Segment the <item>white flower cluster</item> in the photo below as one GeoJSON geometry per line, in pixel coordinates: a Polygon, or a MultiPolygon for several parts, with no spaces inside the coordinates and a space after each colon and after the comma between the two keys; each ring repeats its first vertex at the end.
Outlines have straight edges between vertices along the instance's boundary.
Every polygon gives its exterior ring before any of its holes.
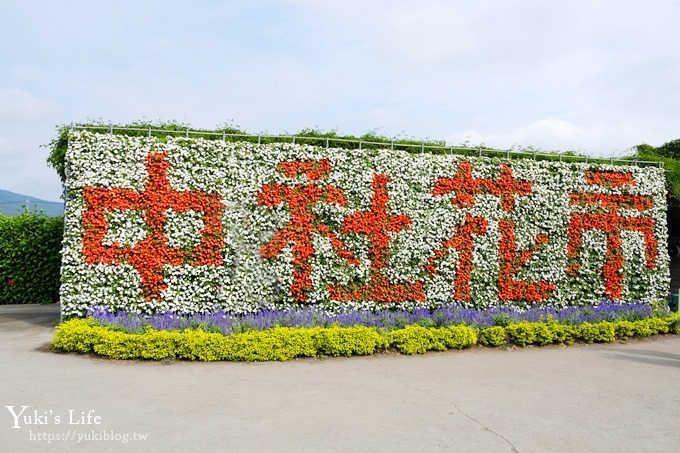
{"type": "MultiPolygon", "coordinates": [[[[257,201],[264,186],[275,187],[316,185],[326,194],[334,187],[342,192],[347,203],[326,202],[323,197],[313,207],[314,225],[324,225],[332,234],[312,233],[313,255],[309,258],[311,287],[305,289],[307,303],[330,308],[345,304],[366,308],[385,305],[367,297],[349,302],[331,301],[329,287],[367,286],[372,281],[371,240],[368,234],[342,232],[343,220],[354,213],[371,211],[374,194],[372,183],[376,174],[389,176],[387,215],[409,217],[409,224],[389,233],[388,265],[379,271],[394,285],[420,282],[425,301],[406,299],[397,303],[403,307],[430,306],[454,301],[454,283],[460,271],[460,251],[452,247],[436,261],[437,273],[425,271],[430,260],[470,216],[487,220],[486,233],[473,235],[472,268],[469,280],[471,306],[482,308],[505,303],[523,307],[538,303],[559,306],[596,303],[606,298],[604,270],[608,233],[598,230],[584,230],[579,255],[580,271],[575,275],[568,272],[568,230],[574,213],[604,211],[601,207],[584,207],[570,203],[571,193],[647,196],[654,204],[644,211],[622,206],[622,217],[653,217],[657,254],[654,266],[648,269],[643,233],[630,228],[620,232],[624,261],[623,301],[649,301],[665,297],[669,282],[664,176],[662,169],[544,161],[488,159],[449,155],[412,154],[390,150],[350,150],[288,144],[262,144],[168,137],[163,139],[80,132],[71,132],[67,157],[67,197],[61,295],[62,312],[67,315],[83,315],[91,306],[106,306],[113,310],[205,312],[219,310],[244,313],[266,308],[283,308],[299,303],[291,290],[296,272],[294,242],[287,241],[273,257],[263,257],[261,249],[292,221],[286,197],[276,206],[257,201]],[[223,265],[165,265],[164,280],[167,287],[158,298],[144,298],[139,272],[128,262],[87,264],[83,251],[85,187],[122,188],[144,193],[147,177],[146,156],[155,151],[166,153],[169,166],[167,178],[174,191],[219,193],[223,204],[223,265]],[[455,178],[462,161],[471,163],[473,178],[500,179],[502,166],[510,166],[514,180],[531,183],[530,194],[513,194],[511,210],[503,206],[503,197],[479,190],[470,206],[456,206],[450,201],[456,194],[432,195],[439,178],[455,178]],[[513,222],[517,255],[533,247],[535,252],[514,276],[515,280],[551,283],[554,287],[543,301],[499,299],[501,220],[513,222]],[[636,185],[599,187],[586,183],[586,171],[631,173],[636,185]],[[331,172],[309,179],[302,170],[292,177],[281,170],[281,162],[316,162],[329,160],[331,172]],[[359,264],[348,264],[331,242],[331,236],[340,239],[345,249],[352,252],[359,264]],[[538,233],[548,236],[547,245],[534,247],[538,233]]],[[[141,211],[113,210],[107,213],[108,231],[101,246],[135,246],[149,231],[141,211]]],[[[169,246],[189,250],[199,245],[204,222],[201,211],[166,212],[165,234],[169,246]]]]}

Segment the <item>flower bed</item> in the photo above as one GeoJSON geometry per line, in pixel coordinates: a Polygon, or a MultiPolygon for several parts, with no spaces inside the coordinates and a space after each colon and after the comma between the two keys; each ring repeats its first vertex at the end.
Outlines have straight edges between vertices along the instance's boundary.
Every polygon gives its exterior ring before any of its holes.
{"type": "Polygon", "coordinates": [[[165,139],[118,136],[83,132],[71,132],[66,162],[68,176],[61,295],[64,316],[83,316],[96,305],[113,312],[142,313],[260,313],[264,310],[286,310],[305,305],[318,307],[325,312],[340,313],[347,308],[372,310],[384,307],[442,309],[455,302],[480,310],[496,307],[564,307],[594,304],[602,300],[648,303],[666,298],[669,283],[663,169],[522,160],[505,160],[447,155],[416,155],[390,150],[348,150],[279,143],[262,145],[169,137],[165,139]]]}
{"type": "Polygon", "coordinates": [[[680,333],[680,314],[660,317],[654,316],[645,319],[589,322],[577,324],[563,324],[549,318],[546,322],[519,321],[503,326],[474,327],[463,324],[435,327],[410,324],[400,328],[390,329],[360,325],[341,326],[336,324],[326,327],[274,327],[261,330],[252,330],[228,335],[204,330],[199,326],[178,330],[157,330],[148,325],[141,333],[130,333],[106,326],[91,318],[68,320],[57,327],[52,346],[57,351],[89,353],[115,359],[147,359],[156,360],[175,359],[213,361],[221,360],[244,361],[287,360],[298,357],[365,355],[383,351],[394,350],[404,354],[415,354],[433,350],[462,349],[479,344],[492,347],[508,345],[526,346],[530,345],[571,344],[577,341],[588,342],[608,342],[635,337],[639,338],[657,334],[680,333]]]}
{"type": "Polygon", "coordinates": [[[429,327],[441,327],[464,324],[477,328],[500,326],[526,321],[531,322],[546,322],[550,320],[564,324],[577,324],[607,321],[636,321],[651,317],[654,312],[649,304],[621,304],[605,302],[596,306],[588,306],[559,308],[549,307],[537,307],[522,311],[512,307],[495,307],[483,310],[473,310],[458,304],[453,304],[431,309],[422,307],[415,310],[381,310],[377,311],[349,310],[338,313],[327,313],[315,307],[299,307],[282,310],[264,310],[260,312],[242,315],[219,312],[204,314],[186,314],[166,312],[147,315],[124,312],[113,313],[103,307],[95,307],[88,312],[88,316],[100,324],[131,333],[138,333],[150,328],[157,330],[172,330],[197,329],[221,333],[225,335],[251,330],[264,330],[276,327],[327,327],[335,325],[343,327],[356,326],[376,327],[391,330],[414,324],[429,327]]]}

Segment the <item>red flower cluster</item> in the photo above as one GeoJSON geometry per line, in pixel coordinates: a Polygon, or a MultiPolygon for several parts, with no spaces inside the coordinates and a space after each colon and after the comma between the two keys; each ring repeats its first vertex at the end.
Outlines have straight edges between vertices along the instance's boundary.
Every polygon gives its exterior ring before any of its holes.
{"type": "Polygon", "coordinates": [[[586,183],[590,185],[597,185],[616,188],[624,186],[635,186],[636,182],[631,172],[596,171],[592,170],[587,170],[585,176],[586,183]]]}
{"type": "Polygon", "coordinates": [[[450,201],[457,207],[473,207],[475,195],[487,193],[501,198],[502,208],[507,212],[512,211],[514,207],[515,195],[526,196],[532,192],[532,184],[527,181],[516,180],[512,174],[512,169],[506,164],[500,164],[500,178],[493,180],[489,179],[472,177],[472,166],[470,162],[464,161],[459,164],[457,173],[454,178],[438,177],[431,195],[445,195],[451,193],[455,195],[450,201]]]}
{"type": "Polygon", "coordinates": [[[172,189],[167,178],[169,164],[166,153],[153,152],[146,157],[146,166],[148,174],[144,192],[136,192],[128,189],[95,187],[89,186],[84,189],[85,207],[82,217],[84,234],[82,240],[85,262],[89,264],[109,264],[128,263],[134,267],[139,274],[145,299],[159,299],[161,292],[167,288],[164,278],[164,265],[178,266],[184,264],[217,266],[222,264],[223,235],[222,216],[224,208],[219,194],[200,192],[180,192],[172,189]],[[164,231],[167,209],[179,212],[194,211],[203,213],[202,239],[198,246],[189,251],[168,246],[164,231]],[[137,210],[144,213],[144,222],[151,230],[144,239],[133,246],[122,245],[115,243],[110,246],[102,245],[108,229],[107,214],[112,210],[137,210]]]}
{"type": "Polygon", "coordinates": [[[387,186],[390,178],[383,174],[374,174],[372,184],[373,193],[370,211],[357,212],[345,218],[342,225],[341,232],[345,234],[350,233],[367,234],[370,243],[369,256],[371,262],[369,282],[365,284],[346,286],[332,286],[328,288],[331,299],[344,301],[361,300],[372,300],[385,303],[393,303],[408,300],[416,300],[421,301],[425,299],[422,282],[392,284],[387,276],[382,273],[387,264],[389,253],[390,233],[396,233],[407,227],[411,222],[410,218],[404,215],[388,215],[387,208],[389,200],[387,186]]]}
{"type": "MultiPolygon", "coordinates": [[[[307,303],[307,292],[312,288],[310,260],[314,254],[312,243],[312,234],[316,233],[328,238],[334,250],[343,258],[353,265],[359,264],[353,253],[347,250],[343,241],[324,224],[320,223],[312,210],[313,206],[320,202],[329,203],[345,206],[347,202],[343,190],[332,186],[323,187],[313,184],[301,185],[264,184],[257,195],[258,204],[270,207],[286,204],[290,209],[290,221],[281,229],[275,233],[270,241],[261,247],[260,253],[263,258],[272,258],[280,254],[284,247],[291,243],[293,244],[293,282],[290,288],[293,297],[300,303],[307,303]]],[[[301,171],[312,181],[325,178],[330,170],[330,163],[326,161],[315,162],[309,161],[287,161],[279,164],[277,168],[285,175],[290,178],[296,177],[301,171]]]]}
{"type": "MultiPolygon", "coordinates": [[[[594,194],[595,193],[578,193],[570,195],[571,205],[582,205],[605,210],[605,212],[585,213],[575,213],[571,216],[568,232],[567,256],[570,261],[567,271],[574,276],[580,271],[578,259],[580,253],[583,232],[589,230],[598,230],[607,233],[607,252],[603,268],[603,274],[606,296],[613,300],[620,300],[623,292],[623,270],[624,258],[621,240],[621,231],[638,231],[644,235],[646,266],[650,269],[655,268],[658,247],[654,232],[655,220],[651,217],[623,217],[620,210],[629,209],[644,211],[653,207],[653,200],[647,196],[594,194]]],[[[604,172],[592,172],[586,175],[586,181],[590,184],[618,187],[626,185],[636,185],[630,173],[604,172]],[[611,177],[613,182],[606,180],[604,175],[611,177]]]]}
{"type": "Polygon", "coordinates": [[[598,207],[607,210],[632,209],[639,211],[644,211],[653,208],[653,202],[651,198],[647,196],[633,195],[615,195],[596,193],[574,193],[570,195],[570,204],[594,207],[598,207]]]}
{"type": "Polygon", "coordinates": [[[286,161],[280,162],[277,166],[277,170],[289,178],[295,178],[301,173],[305,174],[309,180],[318,180],[323,179],[329,175],[331,170],[331,163],[327,158],[319,161],[313,161],[309,160],[301,161],[286,161]]]}

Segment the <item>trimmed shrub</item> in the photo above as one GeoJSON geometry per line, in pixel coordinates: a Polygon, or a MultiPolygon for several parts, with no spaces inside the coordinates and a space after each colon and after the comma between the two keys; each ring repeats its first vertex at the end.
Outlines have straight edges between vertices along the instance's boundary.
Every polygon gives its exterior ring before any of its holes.
{"type": "MultiPolygon", "coordinates": [[[[598,323],[584,323],[577,326],[576,327],[580,340],[590,343],[593,342],[601,342],[603,343],[615,341],[616,337],[615,328],[615,323],[605,321],[598,323]]],[[[647,332],[644,336],[650,335],[647,332]]]]}
{"type": "Polygon", "coordinates": [[[669,316],[633,322],[629,321],[588,323],[577,326],[559,324],[553,321],[547,323],[525,322],[511,324],[506,327],[492,326],[479,331],[467,325],[454,325],[440,328],[411,325],[395,330],[387,331],[372,327],[359,326],[343,327],[338,326],[305,328],[301,327],[277,327],[260,331],[254,330],[228,335],[191,329],[164,331],[147,328],[141,333],[129,333],[98,325],[93,319],[71,319],[58,326],[52,344],[53,349],[69,352],[92,353],[115,359],[149,359],[153,360],[176,359],[210,361],[224,360],[235,361],[283,361],[298,357],[366,355],[392,348],[403,354],[421,354],[431,350],[463,349],[479,343],[486,346],[503,346],[509,338],[517,346],[542,345],[554,342],[571,344],[576,340],[588,342],[611,342],[618,338],[625,339],[639,331],[644,336],[671,331],[680,334],[676,326],[680,316],[669,316]]]}
{"type": "Polygon", "coordinates": [[[482,330],[479,335],[479,343],[485,346],[498,347],[502,346],[507,344],[507,336],[505,328],[500,326],[491,326],[493,327],[486,328],[482,330]]]}
{"type": "Polygon", "coordinates": [[[578,333],[574,325],[565,324],[561,324],[553,320],[551,320],[546,323],[547,327],[550,331],[554,339],[553,342],[561,344],[573,344],[578,338],[578,333]]]}
{"type": "Polygon", "coordinates": [[[669,323],[663,319],[655,318],[649,318],[642,321],[637,322],[646,322],[646,323],[652,334],[665,333],[669,333],[669,323]]]}
{"type": "Polygon", "coordinates": [[[473,346],[478,343],[478,334],[475,329],[469,327],[464,325],[452,325],[438,330],[443,333],[442,342],[450,349],[461,349],[473,346]]]}
{"type": "Polygon", "coordinates": [[[398,351],[405,354],[421,354],[429,350],[435,350],[444,351],[446,347],[437,335],[433,334],[432,330],[418,325],[412,325],[404,328],[392,331],[388,334],[390,340],[390,344],[398,351]]]}
{"type": "Polygon", "coordinates": [[[221,353],[217,355],[219,360],[256,361],[283,361],[298,357],[305,356],[309,357],[317,355],[309,330],[284,327],[278,327],[267,331],[250,331],[231,336],[223,337],[221,353]]]}
{"type": "Polygon", "coordinates": [[[459,349],[472,346],[477,343],[477,335],[474,329],[470,327],[461,325],[442,328],[427,328],[416,325],[411,325],[402,329],[390,331],[387,335],[389,340],[389,344],[401,353],[410,355],[415,354],[421,354],[427,351],[432,350],[442,351],[454,348],[459,349]]]}
{"type": "Polygon", "coordinates": [[[361,355],[369,355],[388,346],[386,337],[380,334],[378,330],[374,328],[359,326],[355,326],[350,329],[337,327],[325,328],[318,327],[311,329],[311,334],[313,343],[318,355],[342,356],[361,355]]]}
{"type": "Polygon", "coordinates": [[[13,217],[0,215],[0,304],[56,303],[59,299],[60,270],[61,260],[61,245],[64,226],[63,217],[49,217],[43,214],[26,213],[13,217]]]}
{"type": "Polygon", "coordinates": [[[55,330],[55,335],[51,345],[57,349],[70,352],[88,353],[93,351],[94,343],[97,342],[105,330],[112,331],[112,329],[104,329],[91,319],[79,319],[65,322],[57,326],[55,330]]]}
{"type": "Polygon", "coordinates": [[[629,321],[621,321],[616,323],[615,330],[615,334],[617,338],[625,339],[636,336],[636,323],[629,321]]]}
{"type": "Polygon", "coordinates": [[[674,313],[664,318],[664,321],[668,324],[669,333],[680,334],[680,313],[674,313]]]}
{"type": "Polygon", "coordinates": [[[510,324],[505,328],[511,342],[519,346],[526,346],[534,343],[536,339],[535,325],[532,323],[524,321],[522,322],[510,324]]]}

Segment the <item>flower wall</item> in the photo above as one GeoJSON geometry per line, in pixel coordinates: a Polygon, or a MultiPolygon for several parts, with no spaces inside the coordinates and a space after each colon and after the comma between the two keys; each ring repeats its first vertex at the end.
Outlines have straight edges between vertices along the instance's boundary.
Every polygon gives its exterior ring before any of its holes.
{"type": "Polygon", "coordinates": [[[601,301],[648,302],[666,297],[669,281],[668,258],[666,250],[666,200],[663,169],[543,161],[476,158],[454,155],[411,154],[392,150],[345,150],[305,145],[240,143],[170,137],[166,140],[72,131],[67,154],[67,201],[62,273],[61,302],[64,315],[84,315],[93,306],[104,306],[113,311],[202,313],[222,310],[237,313],[315,305],[323,309],[436,306],[459,301],[472,308],[553,306],[560,307],[597,303],[601,301]]]}

